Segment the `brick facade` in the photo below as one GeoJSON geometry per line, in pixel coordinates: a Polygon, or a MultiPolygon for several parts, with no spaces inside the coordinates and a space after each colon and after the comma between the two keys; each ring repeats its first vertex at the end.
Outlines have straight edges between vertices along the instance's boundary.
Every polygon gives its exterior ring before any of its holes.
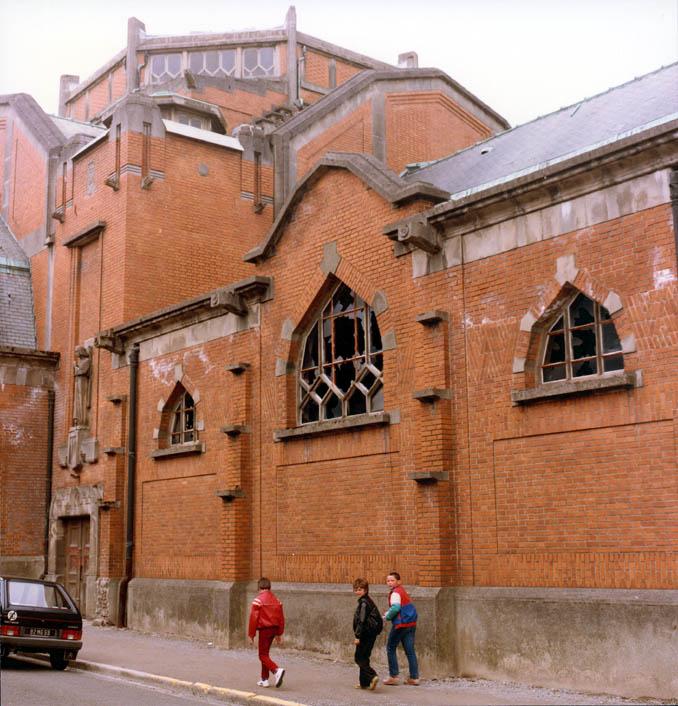
{"type": "MultiPolygon", "coordinates": [[[[142,593],[152,582],[227,584],[234,616],[249,582],[264,574],[290,591],[332,591],[360,575],[377,585],[394,566],[420,594],[423,625],[437,634],[421,655],[432,671],[464,671],[463,643],[443,606],[490,588],[667,591],[678,589],[676,558],[678,390],[673,372],[678,365],[676,234],[669,187],[675,156],[669,125],[572,152],[572,160],[513,173],[509,157],[499,178],[452,166],[442,177],[446,155],[501,154],[504,120],[440,71],[393,68],[297,33],[288,15],[287,29],[261,35],[261,43],[277,46],[280,75],[254,80],[181,75],[168,82],[161,96],[139,75],[140,91],[123,96],[130,79],[119,56],[63,100],[72,118],[95,121],[91,131],[47,146],[15,100],[0,115],[13,140],[4,139],[3,215],[31,262],[37,346],[60,354],[35,354],[51,372],[39,384],[16,363],[0,396],[4,426],[2,519],[3,555],[37,556],[49,522],[48,574],[60,578],[58,540],[68,519],[88,515],[92,526],[85,612],[103,622],[117,622],[127,606],[127,623],[181,631],[180,603],[143,607],[142,593]],[[382,348],[383,410],[302,425],[298,374],[306,335],[340,282],[350,288],[376,315],[382,348]],[[578,291],[611,314],[624,367],[609,374],[541,384],[545,341],[556,314],[578,291]],[[171,437],[180,399],[192,400],[191,434],[178,445],[171,437]],[[175,120],[181,110],[211,120],[211,131],[175,120]],[[45,462],[52,390],[54,441],[49,475],[45,462]],[[468,172],[469,188],[453,190],[444,181],[468,172]],[[89,366],[77,381],[77,348],[84,348],[89,366]],[[303,76],[297,85],[287,71],[289,50],[303,76]],[[6,491],[22,498],[11,513],[6,491]],[[44,506],[51,473],[52,510],[44,506]],[[21,193],[41,193],[38,207],[21,193]],[[448,659],[447,639],[461,654],[448,659]]],[[[186,38],[148,39],[138,36],[127,50],[146,61],[161,52],[197,50],[186,38]]],[[[291,643],[313,649],[319,637],[300,619],[291,643]]],[[[240,637],[220,624],[210,628],[230,645],[240,637]]],[[[522,675],[497,667],[503,676],[530,679],[528,666],[522,675]]],[[[338,631],[326,639],[340,653],[338,631]]],[[[491,673],[485,662],[472,673],[491,673]]]]}

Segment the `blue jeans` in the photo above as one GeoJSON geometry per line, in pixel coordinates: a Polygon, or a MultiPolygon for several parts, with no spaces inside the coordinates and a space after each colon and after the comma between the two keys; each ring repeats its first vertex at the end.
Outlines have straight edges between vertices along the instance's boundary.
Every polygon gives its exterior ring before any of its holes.
{"type": "Polygon", "coordinates": [[[399,644],[401,641],[407,657],[409,669],[409,677],[413,679],[419,679],[418,664],[414,646],[416,627],[398,628],[392,627],[387,640],[387,652],[389,671],[390,677],[395,677],[399,675],[399,669],[396,651],[399,644]]]}

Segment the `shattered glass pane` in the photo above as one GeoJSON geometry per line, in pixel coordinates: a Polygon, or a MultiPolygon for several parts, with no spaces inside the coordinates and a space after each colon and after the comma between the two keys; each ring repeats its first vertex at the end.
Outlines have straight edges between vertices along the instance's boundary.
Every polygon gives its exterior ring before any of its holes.
{"type": "Polygon", "coordinates": [[[610,323],[602,326],[603,342],[603,352],[613,352],[621,350],[621,344],[614,325],[610,323]]]}
{"type": "Polygon", "coordinates": [[[302,365],[304,369],[317,367],[318,363],[318,337],[317,332],[318,328],[318,324],[316,323],[311,330],[307,337],[302,365]]]}
{"type": "Polygon", "coordinates": [[[367,390],[370,390],[374,383],[376,378],[371,371],[367,370],[365,374],[361,378],[360,382],[364,385],[367,390]]]}
{"type": "Polygon", "coordinates": [[[315,389],[314,392],[322,399],[324,398],[329,388],[325,382],[321,380],[315,389]]]}
{"type": "Polygon", "coordinates": [[[362,414],[366,412],[366,400],[363,394],[359,390],[355,389],[348,401],[348,414],[351,415],[358,414],[362,414]]]}
{"type": "Polygon", "coordinates": [[[558,318],[558,320],[551,326],[550,330],[551,332],[556,331],[562,330],[564,326],[564,321],[562,316],[558,318]]]}
{"type": "Polygon", "coordinates": [[[350,289],[344,285],[342,285],[335,294],[333,298],[333,310],[335,314],[340,313],[349,309],[353,308],[354,300],[354,296],[350,289]]]}
{"type": "Polygon", "coordinates": [[[336,366],[335,373],[335,384],[342,392],[347,393],[355,378],[355,368],[354,363],[351,361],[336,366]]]}
{"type": "Polygon", "coordinates": [[[383,355],[380,353],[370,357],[370,361],[372,365],[376,369],[381,372],[383,369],[383,355]]]}
{"type": "Polygon", "coordinates": [[[373,393],[371,397],[370,411],[383,411],[384,406],[383,391],[383,386],[380,384],[376,390],[373,393]]]}
{"type": "Polygon", "coordinates": [[[560,366],[547,367],[543,368],[543,372],[542,373],[544,382],[549,382],[566,379],[566,370],[565,365],[558,365],[560,366]]]}
{"type": "Polygon", "coordinates": [[[342,360],[352,358],[355,353],[355,337],[354,320],[348,316],[341,316],[334,319],[335,325],[335,334],[334,338],[335,346],[335,353],[334,360],[342,360]]]}
{"type": "Polygon", "coordinates": [[[558,333],[549,336],[546,350],[544,358],[544,363],[547,364],[561,362],[565,362],[565,338],[564,333],[558,333]]]}
{"type": "Polygon", "coordinates": [[[324,406],[325,412],[325,418],[330,419],[340,417],[342,416],[342,405],[340,400],[335,394],[331,394],[324,406]]]}
{"type": "Polygon", "coordinates": [[[604,371],[607,372],[624,369],[623,356],[612,356],[603,360],[604,371]]]}
{"type": "Polygon", "coordinates": [[[189,430],[194,428],[194,409],[190,409],[185,411],[185,429],[189,430]]]}
{"type": "Polygon", "coordinates": [[[588,360],[577,362],[572,363],[572,371],[573,377],[579,377],[593,375],[597,374],[597,367],[595,359],[588,360]]]}
{"type": "Polygon", "coordinates": [[[364,326],[365,322],[364,309],[361,309],[356,312],[357,325],[356,326],[357,330],[357,334],[356,351],[359,355],[365,355],[365,330],[364,326]]]}
{"type": "MultiPolygon", "coordinates": [[[[382,347],[382,342],[377,320],[375,313],[370,310],[370,352],[374,352],[381,351],[382,347]]],[[[381,366],[379,366],[381,370],[381,366]]]]}
{"type": "Polygon", "coordinates": [[[319,420],[319,411],[318,406],[310,397],[302,404],[301,415],[301,419],[302,423],[314,422],[319,420]]]}
{"type": "Polygon", "coordinates": [[[594,328],[590,328],[571,331],[572,352],[574,360],[596,355],[596,336],[594,328]]]}
{"type": "Polygon", "coordinates": [[[323,330],[324,352],[324,362],[332,362],[332,346],[331,333],[332,319],[327,319],[323,321],[323,330]]]}
{"type": "Polygon", "coordinates": [[[594,304],[589,298],[582,294],[579,294],[570,306],[570,319],[572,327],[579,326],[591,323],[594,321],[594,304]]]}

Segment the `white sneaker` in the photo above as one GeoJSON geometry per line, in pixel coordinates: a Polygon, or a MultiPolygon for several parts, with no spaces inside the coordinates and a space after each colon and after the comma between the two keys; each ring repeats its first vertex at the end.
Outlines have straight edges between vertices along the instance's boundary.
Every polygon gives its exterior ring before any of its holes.
{"type": "Polygon", "coordinates": [[[274,675],[275,681],[275,687],[278,688],[282,686],[284,674],[285,674],[285,669],[281,668],[278,668],[274,675]]]}
{"type": "Polygon", "coordinates": [[[268,679],[266,680],[260,680],[257,682],[257,686],[268,688],[270,685],[268,679]]]}

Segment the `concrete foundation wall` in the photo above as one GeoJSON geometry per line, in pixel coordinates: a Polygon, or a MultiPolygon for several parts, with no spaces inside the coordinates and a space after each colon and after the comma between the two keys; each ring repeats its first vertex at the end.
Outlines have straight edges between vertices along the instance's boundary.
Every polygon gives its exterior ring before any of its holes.
{"type": "Polygon", "coordinates": [[[568,688],[632,697],[676,698],[678,691],[678,590],[628,590],[464,588],[454,589],[457,627],[458,675],[508,680],[539,686],[568,688]]]}
{"type": "Polygon", "coordinates": [[[245,585],[233,582],[154,579],[137,578],[130,581],[128,589],[127,627],[147,632],[158,632],[209,640],[223,647],[235,647],[245,644],[244,626],[245,604],[244,597],[245,585]]]}
{"type": "MultiPolygon", "coordinates": [[[[411,588],[410,593],[418,609],[417,650],[423,678],[466,676],[635,697],[673,698],[678,692],[678,591],[503,588],[411,588]]],[[[249,605],[257,592],[255,583],[134,579],[129,586],[128,627],[144,631],[167,633],[209,640],[231,648],[244,644],[249,605]]],[[[356,600],[348,584],[316,584],[274,583],[273,590],[283,603],[286,617],[285,647],[305,651],[348,662],[353,660],[352,618],[356,600]]],[[[373,654],[375,664],[384,672],[387,626],[376,642],[373,654]]],[[[387,607],[387,587],[373,586],[369,592],[381,610],[387,607]]],[[[401,671],[407,670],[404,654],[399,654],[401,671]]]]}

